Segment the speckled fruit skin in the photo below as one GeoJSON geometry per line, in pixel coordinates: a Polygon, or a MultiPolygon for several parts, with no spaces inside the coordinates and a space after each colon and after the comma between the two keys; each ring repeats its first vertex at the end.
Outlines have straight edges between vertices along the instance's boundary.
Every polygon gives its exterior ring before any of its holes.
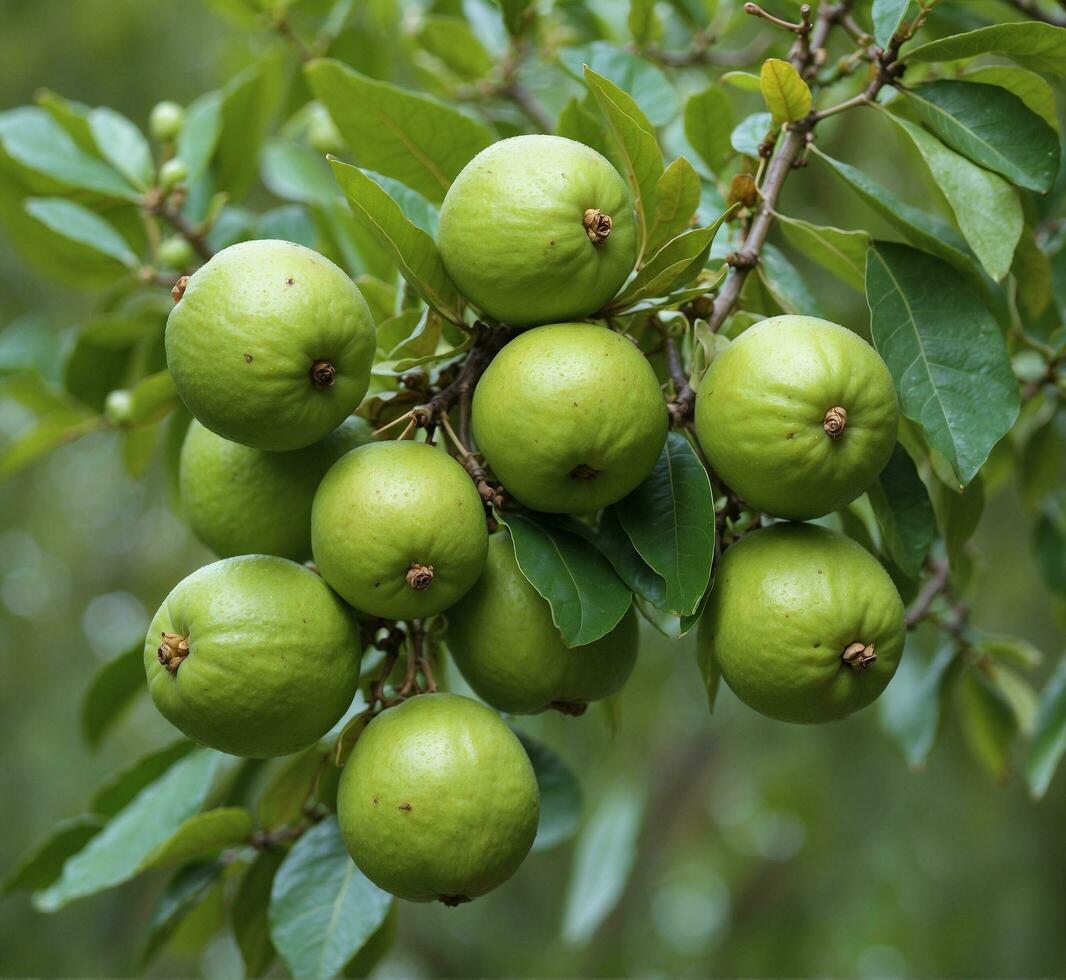
{"type": "Polygon", "coordinates": [[[649,475],[664,445],[668,423],[666,407],[658,381],[646,358],[629,340],[606,328],[576,322],[543,326],[518,335],[493,360],[479,382],[473,398],[472,425],[477,446],[506,490],[527,507],[543,512],[582,513],[598,510],[624,497],[649,475]],[[579,478],[583,466],[595,471],[594,478],[579,478]]]}
{"type": "Polygon", "coordinates": [[[336,806],[343,839],[355,863],[372,882],[402,899],[419,902],[442,900],[451,905],[486,894],[512,876],[528,853],[536,834],[539,816],[539,792],[533,768],[519,740],[492,710],[470,699],[452,694],[422,694],[382,713],[372,721],[356,743],[342,773],[336,806]]]}
{"type": "Polygon", "coordinates": [[[144,659],[150,696],[164,717],[193,740],[231,754],[249,757],[283,756],[306,748],[327,733],[349,707],[357,689],[361,655],[360,633],[353,615],[315,572],[288,560],[270,556],[245,556],[221,560],[197,570],[173,588],[156,614],[146,636],[144,659]],[[172,674],[156,658],[162,633],[173,633],[188,638],[189,654],[172,674]]]}
{"type": "Polygon", "coordinates": [[[351,417],[321,441],[303,449],[286,452],[272,452],[254,449],[222,438],[193,420],[185,437],[179,460],[179,492],[183,514],[197,537],[220,557],[248,554],[274,555],[301,562],[311,557],[311,512],[315,491],[330,466],[346,452],[372,441],[372,426],[362,418],[351,417]]]}
{"type": "Polygon", "coordinates": [[[709,655],[734,693],[752,708],[772,718],[794,723],[817,723],[843,718],[875,701],[892,678],[902,651],[905,633],[903,605],[892,581],[878,561],[851,539],[828,529],[806,524],[779,524],[750,534],[724,552],[697,640],[705,657],[709,655]],[[874,645],[877,661],[858,672],[842,660],[843,651],[856,642],[874,645]]]}
{"type": "Polygon", "coordinates": [[[423,443],[391,441],[368,445],[348,453],[331,468],[319,486],[312,509],[312,549],[316,565],[325,579],[345,600],[365,614],[391,619],[423,618],[445,610],[469,590],[483,570],[488,540],[483,504],[473,482],[457,462],[440,449],[423,443]],[[433,567],[433,577],[428,587],[418,592],[406,580],[412,563],[433,567]]]}
{"type": "Polygon", "coordinates": [[[867,489],[887,463],[898,435],[898,404],[891,376],[877,352],[856,334],[836,324],[816,318],[788,315],[766,319],[745,332],[716,357],[698,389],[695,411],[696,434],[713,467],[724,482],[754,508],[777,517],[799,520],[821,516],[844,506],[867,489]],[[840,405],[847,411],[847,422],[839,438],[831,438],[822,427],[827,411],[840,405]]]}
{"type": "Polygon", "coordinates": [[[260,449],[279,451],[300,449],[322,439],[356,408],[367,390],[375,347],[375,332],[370,310],[357,287],[339,267],[309,248],[283,241],[264,240],[241,243],[222,250],[189,278],[184,294],[169,315],[166,331],[167,364],[182,400],[203,425],[225,438],[260,449]],[[310,377],[313,364],[327,361],[336,369],[333,385],[317,388],[310,377]]]}
{"type": "Polygon", "coordinates": [[[525,135],[499,141],[472,158],[450,187],[441,210],[438,243],[445,267],[462,294],[488,315],[500,321],[521,326],[582,318],[596,312],[612,298],[631,272],[636,258],[636,228],[629,193],[621,176],[601,154],[583,144],[557,136],[525,135]],[[612,218],[613,226],[605,240],[597,245],[590,240],[583,224],[588,209],[597,209],[612,218]]]}
{"type": "Polygon", "coordinates": [[[638,628],[635,614],[631,609],[611,632],[593,643],[568,649],[552,620],[550,607],[520,572],[509,536],[501,531],[491,537],[485,568],[474,588],[448,612],[447,646],[456,664],[477,695],[498,710],[514,714],[534,714],[555,705],[570,709],[607,697],[621,689],[632,672],[638,650],[638,628]]]}

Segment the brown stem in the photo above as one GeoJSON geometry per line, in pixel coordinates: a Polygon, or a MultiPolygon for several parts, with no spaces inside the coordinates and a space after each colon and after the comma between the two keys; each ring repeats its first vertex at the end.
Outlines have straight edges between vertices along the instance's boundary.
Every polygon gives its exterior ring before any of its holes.
{"type": "Polygon", "coordinates": [[[208,261],[216,254],[208,244],[203,233],[196,229],[180,211],[173,207],[160,205],[158,211],[171,225],[177,231],[186,239],[204,262],[208,261]]]}
{"type": "Polygon", "coordinates": [[[673,337],[664,332],[663,337],[664,351],[668,369],[675,391],[673,397],[669,399],[667,405],[671,420],[675,426],[682,425],[693,416],[696,395],[685,372],[680,353],[673,337]]]}
{"type": "Polygon", "coordinates": [[[931,606],[937,597],[944,593],[948,586],[950,574],[950,565],[946,559],[936,559],[930,564],[933,573],[923,586],[905,613],[905,624],[908,629],[914,629],[928,614],[931,606]]]}

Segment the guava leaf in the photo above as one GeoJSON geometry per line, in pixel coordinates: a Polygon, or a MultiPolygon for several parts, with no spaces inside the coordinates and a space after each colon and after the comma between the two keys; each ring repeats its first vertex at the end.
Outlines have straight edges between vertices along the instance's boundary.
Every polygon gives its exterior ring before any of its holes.
{"type": "Polygon", "coordinates": [[[195,184],[203,174],[212,158],[218,145],[222,124],[221,118],[222,92],[214,91],[200,96],[188,105],[185,114],[185,121],[176,141],[176,155],[187,165],[187,184],[195,184]]]}
{"type": "Polygon", "coordinates": [[[317,99],[325,105],[331,117],[362,166],[400,181],[436,203],[442,201],[453,180],[470,160],[494,140],[491,131],[481,123],[435,100],[365,76],[336,60],[320,59],[311,62],[305,70],[309,84],[317,99]]]}
{"type": "Polygon", "coordinates": [[[940,260],[902,245],[875,242],[868,254],[866,281],[873,342],[892,374],[903,414],[922,426],[931,447],[949,461],[962,485],[970,483],[994,446],[1013,425],[1019,410],[1019,393],[1001,333],[992,317],[969,287],[940,260]]]}
{"type": "Polygon", "coordinates": [[[82,728],[86,739],[91,746],[97,746],[133,699],[146,687],[143,656],[144,644],[140,642],[104,664],[96,672],[82,700],[81,712],[82,728]]]}
{"type": "Polygon", "coordinates": [[[590,643],[607,634],[618,624],[631,605],[632,593],[618,577],[605,557],[589,545],[585,538],[566,528],[563,523],[543,515],[536,516],[513,513],[499,515],[510,530],[518,565],[523,574],[550,605],[554,622],[567,646],[575,647],[590,643]]]}
{"type": "Polygon", "coordinates": [[[685,157],[678,157],[666,169],[656,185],[654,214],[651,220],[647,250],[653,254],[664,244],[686,230],[691,222],[699,204],[701,187],[699,176],[685,157]]]}
{"type": "Polygon", "coordinates": [[[105,159],[135,187],[145,191],[153,179],[155,167],[148,142],[138,128],[127,118],[114,110],[100,106],[89,113],[88,120],[97,151],[105,159]]]}
{"type": "Polygon", "coordinates": [[[1047,192],[1053,185],[1059,168],[1060,152],[1058,137],[1054,129],[1014,94],[998,86],[969,81],[941,79],[906,88],[907,100],[923,123],[949,147],[980,166],[998,173],[1016,185],[1042,193],[1047,192]]]}
{"type": "Polygon", "coordinates": [[[816,294],[812,291],[806,279],[782,251],[771,244],[765,243],[755,272],[759,280],[773,299],[784,312],[793,314],[826,317],[827,313],[816,294]]]}
{"type": "Polygon", "coordinates": [[[928,492],[906,450],[897,443],[888,463],[875,484],[869,488],[868,493],[875,517],[881,530],[884,546],[890,558],[908,577],[917,578],[925,558],[936,536],[936,522],[928,492]]]}
{"type": "Polygon", "coordinates": [[[557,753],[543,743],[519,730],[514,729],[534,768],[540,793],[540,815],[537,833],[532,850],[537,851],[547,850],[573,837],[577,830],[580,820],[582,801],[581,788],[574,774],[557,753]]]}
{"type": "Polygon", "coordinates": [[[242,807],[223,807],[196,814],[186,819],[170,838],[163,842],[141,861],[140,871],[173,868],[190,861],[199,861],[216,856],[225,849],[248,843],[253,827],[250,813],[242,807]]]}
{"type": "Polygon", "coordinates": [[[502,10],[504,23],[509,34],[513,37],[517,37],[521,35],[531,21],[535,12],[535,7],[532,0],[496,0],[502,10]]]}
{"type": "Polygon", "coordinates": [[[88,813],[57,823],[41,841],[17,864],[4,876],[1,890],[5,894],[22,890],[34,891],[46,888],[58,878],[67,859],[82,850],[92,838],[98,834],[106,822],[106,817],[95,813],[88,813]]]}
{"type": "Polygon", "coordinates": [[[775,123],[798,122],[807,116],[812,107],[812,95],[809,87],[790,62],[775,58],[769,58],[764,61],[760,73],[760,84],[763,97],[775,123]]]}
{"type": "Polygon", "coordinates": [[[405,279],[422,297],[425,301],[451,322],[462,323],[462,299],[448,276],[435,243],[429,235],[406,218],[399,206],[379,184],[357,167],[329,158],[333,171],[355,214],[392,256],[405,279]]]}
{"type": "Polygon", "coordinates": [[[975,759],[986,768],[997,781],[1004,782],[1011,772],[1011,750],[1018,731],[1017,719],[1006,698],[980,667],[972,667],[962,676],[959,694],[959,718],[964,737],[975,759]]]}
{"type": "Polygon", "coordinates": [[[898,31],[912,0],[873,0],[871,13],[874,29],[874,38],[877,45],[883,49],[887,49],[893,36],[898,31]]]}
{"type": "Polygon", "coordinates": [[[825,268],[851,287],[861,292],[865,290],[866,253],[871,240],[869,232],[847,230],[826,226],[819,226],[794,218],[781,215],[777,219],[786,240],[805,257],[825,268]]]}
{"type": "Polygon", "coordinates": [[[976,530],[984,510],[985,498],[982,478],[979,473],[965,488],[949,487],[939,480],[932,482],[932,502],[949,561],[954,565],[962,553],[963,547],[970,539],[976,530]]]}
{"type": "Polygon", "coordinates": [[[1013,93],[1031,110],[1056,130],[1060,129],[1057,115],[1054,91],[1046,80],[1036,73],[1020,67],[1008,65],[986,65],[968,70],[963,77],[968,81],[999,86],[1013,93]]]}
{"type": "Polygon", "coordinates": [[[621,524],[641,558],[666,581],[665,611],[681,616],[694,613],[709,585],[714,552],[715,519],[710,480],[704,467],[685,436],[670,431],[660,456],[648,478],[614,507],[621,524]]]}
{"type": "Polygon", "coordinates": [[[667,602],[666,583],[662,576],[652,569],[639,554],[621,524],[615,506],[603,510],[594,538],[596,546],[611,564],[617,574],[632,591],[656,607],[662,608],[667,602]]]}
{"type": "Polygon", "coordinates": [[[903,55],[906,62],[933,62],[954,61],[989,53],[1001,54],[1033,70],[1066,76],[1066,31],[1049,24],[1033,21],[1020,21],[987,26],[976,30],[935,40],[910,49],[903,55]]]}
{"type": "Polygon", "coordinates": [[[720,86],[712,85],[702,91],[691,95],[686,101],[684,109],[684,130],[686,138],[713,173],[717,174],[734,152],[729,135],[735,125],[730,101],[720,86]]]}
{"type": "Polygon", "coordinates": [[[1034,798],[1039,799],[1045,794],[1066,749],[1066,658],[1062,658],[1047,682],[1041,695],[1034,723],[1034,729],[1025,760],[1025,772],[1030,792],[1034,798]]]}
{"type": "Polygon", "coordinates": [[[126,269],[135,269],[140,261],[121,234],[101,216],[76,202],[59,198],[29,198],[23,203],[26,212],[53,232],[77,244],[113,260],[126,269]]]}
{"type": "Polygon", "coordinates": [[[266,828],[276,828],[295,821],[303,815],[306,803],[312,802],[316,779],[329,763],[329,750],[323,745],[315,745],[305,751],[284,759],[280,767],[263,789],[256,806],[256,813],[259,823],[266,828]]]}
{"type": "Polygon", "coordinates": [[[468,23],[460,17],[430,14],[424,17],[416,36],[421,47],[440,61],[459,77],[469,80],[481,79],[491,72],[494,61],[468,23]]]}
{"type": "Polygon", "coordinates": [[[94,793],[89,807],[92,812],[110,816],[115,815],[133,800],[141,790],[157,779],[175,763],[187,755],[196,747],[194,742],[183,738],[163,748],[147,754],[103,783],[94,793]]]}
{"type": "Polygon", "coordinates": [[[564,69],[576,79],[582,80],[583,65],[608,80],[620,90],[630,95],[653,127],[666,126],[678,113],[678,91],[658,66],[610,42],[601,40],[575,47],[566,47],[559,50],[559,60],[564,69]]]}
{"type": "Polygon", "coordinates": [[[241,879],[232,907],[231,917],[233,930],[245,967],[245,976],[260,977],[274,960],[276,953],[269,931],[268,909],[274,877],[286,855],[281,849],[261,851],[241,879]]]}
{"type": "Polygon", "coordinates": [[[760,112],[748,116],[735,126],[730,135],[730,143],[736,152],[748,157],[759,158],[759,146],[772,131],[775,127],[772,115],[767,112],[760,112]]]}
{"type": "Polygon", "coordinates": [[[138,874],[143,860],[171,837],[186,819],[199,810],[209,790],[221,756],[212,750],[200,749],[179,761],[158,780],[142,790],[132,802],[108,822],[107,826],[81,851],[68,860],[59,879],[44,891],[35,893],[34,904],[41,911],[54,912],[74,900],[120,884],[138,874]]]}
{"type": "Polygon", "coordinates": [[[222,902],[211,908],[208,904],[209,900],[222,898],[217,891],[227,873],[237,869],[219,861],[188,865],[182,869],[169,881],[157,900],[148,921],[146,938],[138,959],[141,968],[150,963],[175,934],[195,913],[199,915],[218,916],[216,928],[221,925],[222,902]]]}
{"type": "Polygon", "coordinates": [[[336,818],[332,817],[314,826],[299,838],[286,857],[273,880],[268,914],[271,938],[278,953],[293,976],[315,980],[327,980],[337,975],[374,933],[384,920],[393,901],[392,897],[371,882],[358,870],[345,849],[336,818]]]}

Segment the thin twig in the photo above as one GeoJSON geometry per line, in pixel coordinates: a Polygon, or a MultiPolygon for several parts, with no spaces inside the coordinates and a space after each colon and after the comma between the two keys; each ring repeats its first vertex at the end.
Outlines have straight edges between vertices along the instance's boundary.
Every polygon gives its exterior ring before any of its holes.
{"type": "Polygon", "coordinates": [[[950,565],[946,559],[935,559],[931,565],[933,573],[923,586],[905,613],[905,624],[908,629],[912,629],[928,615],[932,603],[945,591],[948,586],[950,575],[950,565]]]}
{"type": "Polygon", "coordinates": [[[172,206],[161,205],[157,212],[163,216],[173,228],[181,234],[193,248],[204,262],[209,261],[215,254],[214,250],[209,246],[203,233],[193,226],[181,212],[172,206]]]}

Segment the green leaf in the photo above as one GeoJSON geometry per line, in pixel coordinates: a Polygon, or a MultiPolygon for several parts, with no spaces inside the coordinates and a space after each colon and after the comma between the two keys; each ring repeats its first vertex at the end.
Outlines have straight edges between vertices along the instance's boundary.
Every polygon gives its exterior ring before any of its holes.
{"type": "Polygon", "coordinates": [[[400,181],[435,202],[440,202],[454,179],[470,159],[492,142],[492,134],[484,125],[437,101],[367,77],[334,60],[315,60],[305,68],[310,87],[318,100],[324,104],[348,145],[353,148],[362,166],[400,181]]]}
{"type": "Polygon", "coordinates": [[[57,234],[115,260],[128,269],[135,269],[139,264],[138,259],[120,233],[103,218],[76,202],[57,198],[28,198],[23,205],[27,213],[57,234]]]}
{"type": "Polygon", "coordinates": [[[612,82],[586,67],[584,71],[585,80],[607,122],[607,128],[632,196],[638,228],[639,253],[643,254],[646,247],[650,221],[654,211],[654,197],[655,189],[664,169],[655,129],[629,94],[621,90],[612,82]]]}
{"type": "Polygon", "coordinates": [[[977,166],[953,151],[921,127],[892,113],[888,113],[893,122],[907,134],[915,145],[952,209],[963,235],[990,276],[998,282],[1008,273],[1024,222],[1017,191],[1000,177],[977,166]]]}
{"type": "Polygon", "coordinates": [[[985,501],[983,481],[979,475],[960,491],[935,480],[933,484],[932,501],[949,560],[955,564],[962,553],[962,549],[975,532],[984,511],[985,501]]]}
{"type": "Polygon", "coordinates": [[[598,115],[586,107],[587,100],[575,96],[569,100],[560,113],[556,127],[557,135],[580,142],[596,150],[609,158],[613,152],[613,148],[608,145],[603,125],[598,115]]]}
{"type": "Polygon", "coordinates": [[[260,163],[261,179],[267,188],[281,198],[308,204],[328,206],[341,197],[340,191],[323,156],[305,145],[289,141],[273,139],[266,142],[262,149],[260,163]]]}
{"type": "Polygon", "coordinates": [[[67,859],[82,850],[86,845],[104,826],[106,818],[93,812],[59,822],[49,832],[34,848],[5,875],[1,890],[5,895],[15,891],[34,891],[46,888],[58,878],[67,859]]]}
{"type": "Polygon", "coordinates": [[[178,872],[169,882],[159,897],[148,921],[146,941],[139,957],[139,965],[143,967],[152,961],[159,952],[175,935],[183,924],[192,920],[194,912],[209,913],[213,910],[205,905],[211,897],[219,897],[218,888],[229,867],[220,861],[189,865],[178,872]]]}
{"type": "Polygon", "coordinates": [[[797,122],[803,119],[810,113],[812,105],[812,95],[809,87],[791,63],[777,58],[769,58],[764,61],[760,73],[760,80],[762,95],[775,123],[797,122]]]}
{"type": "Polygon", "coordinates": [[[532,21],[536,11],[536,7],[533,0],[496,0],[502,9],[504,24],[509,34],[513,37],[520,37],[532,21]]]}
{"type": "Polygon", "coordinates": [[[643,300],[668,294],[691,283],[703,270],[716,234],[722,223],[740,206],[735,205],[718,217],[713,224],[682,233],[664,245],[638,273],[621,294],[608,305],[609,310],[626,310],[643,300]]]}
{"type": "Polygon", "coordinates": [[[296,821],[303,816],[306,805],[314,799],[316,782],[329,763],[329,750],[316,744],[303,752],[283,760],[281,767],[266,786],[259,798],[256,809],[258,820],[265,827],[273,829],[296,821]]]}
{"type": "Polygon", "coordinates": [[[1033,531],[1033,548],[1037,564],[1048,588],[1058,595],[1066,597],[1066,494],[1061,491],[1045,501],[1038,521],[1033,531]]]}
{"type": "Polygon", "coordinates": [[[131,425],[146,425],[159,421],[173,409],[178,402],[177,392],[172,378],[168,371],[164,369],[140,380],[130,391],[130,402],[125,421],[131,425]]]}
{"type": "Polygon", "coordinates": [[[224,807],[196,814],[186,819],[170,838],[163,842],[142,860],[139,871],[174,868],[191,861],[199,861],[216,856],[224,850],[249,843],[253,825],[250,813],[242,807],[224,807]]]}
{"type": "Polygon", "coordinates": [[[654,196],[655,206],[650,228],[647,250],[652,255],[667,242],[688,228],[699,204],[701,187],[699,176],[685,157],[678,157],[665,170],[657,183],[654,196]]]}
{"type": "Polygon", "coordinates": [[[759,76],[750,72],[737,70],[724,73],[719,80],[722,84],[727,84],[742,91],[757,93],[761,93],[761,80],[759,76]]]}
{"type": "Polygon", "coordinates": [[[862,231],[852,231],[826,226],[817,226],[801,220],[781,215],[777,218],[786,240],[807,258],[824,267],[848,285],[862,293],[865,289],[866,253],[871,241],[869,233],[862,231]]]}
{"type": "Polygon", "coordinates": [[[87,118],[96,147],[102,157],[106,160],[133,185],[141,190],[146,190],[153,181],[155,167],[151,151],[147,141],[141,132],[129,119],[112,109],[102,107],[91,110],[87,118]]]}
{"type": "Polygon", "coordinates": [[[873,0],[871,13],[874,29],[874,38],[877,45],[883,49],[887,49],[893,37],[898,30],[907,12],[911,0],[873,0]]]}
{"type": "Polygon", "coordinates": [[[677,615],[690,615],[695,612],[709,584],[714,551],[715,520],[711,486],[706,470],[686,438],[680,433],[670,432],[661,454],[648,478],[613,508],[640,557],[666,582],[666,610],[677,615]]]}
{"type": "Polygon", "coordinates": [[[144,756],[131,765],[112,776],[95,791],[90,803],[90,809],[96,813],[113,816],[127,805],[148,785],[154,781],[195,748],[195,743],[183,738],[144,756]]]}
{"type": "Polygon", "coordinates": [[[655,0],[630,0],[630,4],[627,25],[631,36],[638,47],[649,43],[660,29],[660,25],[655,12],[655,0]]]}
{"type": "Polygon", "coordinates": [[[959,692],[960,720],[963,733],[973,755],[998,781],[1005,781],[1011,771],[1011,749],[1018,732],[1017,719],[1002,692],[995,687],[981,669],[973,668],[964,673],[959,692]]]}
{"type": "Polygon", "coordinates": [[[985,54],[1003,55],[1033,70],[1066,76],[1066,30],[1045,23],[1024,21],[994,25],[932,41],[907,51],[903,58],[908,62],[939,62],[959,60],[985,54]]]}
{"type": "Polygon", "coordinates": [[[923,563],[936,536],[935,516],[928,492],[913,462],[902,445],[897,444],[888,463],[868,493],[875,517],[880,528],[885,550],[894,563],[910,578],[915,579],[919,576],[923,563]]]}
{"type": "Polygon", "coordinates": [[[1059,127],[1059,122],[1057,117],[1054,92],[1048,82],[1038,74],[1016,66],[1004,65],[989,65],[968,70],[963,77],[968,81],[999,86],[1011,92],[1056,131],[1059,127]]]}
{"type": "Polygon", "coordinates": [[[734,126],[734,118],[730,101],[720,86],[712,85],[702,91],[692,95],[686,100],[684,110],[684,130],[686,138],[713,173],[717,174],[733,153],[730,135],[734,126]]]}
{"type": "Polygon", "coordinates": [[[632,595],[615,573],[604,556],[590,547],[582,537],[565,528],[561,522],[547,518],[507,513],[504,520],[511,533],[519,569],[551,607],[553,621],[559,629],[565,645],[574,647],[593,642],[611,631],[623,617],[631,604],[632,595]]]}
{"type": "Polygon", "coordinates": [[[781,309],[788,313],[826,317],[826,313],[819,300],[807,283],[806,279],[785,255],[782,251],[767,242],[763,247],[759,263],[756,268],[758,278],[781,309]]]}
{"type": "Polygon", "coordinates": [[[125,652],[107,662],[97,670],[82,700],[81,713],[82,728],[87,741],[91,746],[96,747],[136,696],[145,688],[144,655],[144,642],[139,642],[125,652]]]}
{"type": "Polygon", "coordinates": [[[1025,772],[1030,792],[1036,800],[1044,796],[1066,749],[1066,658],[1062,658],[1041,693],[1034,725],[1034,731],[1025,757],[1025,772]]]}
{"type": "Polygon", "coordinates": [[[774,122],[770,113],[760,112],[748,116],[739,123],[734,128],[730,135],[730,142],[736,152],[755,159],[759,159],[759,146],[774,129],[774,122]]]}
{"type": "Polygon", "coordinates": [[[331,817],[313,827],[297,840],[274,877],[269,908],[271,938],[286,967],[297,978],[333,978],[368,940],[385,919],[393,898],[369,881],[356,867],[344,848],[336,818],[331,817]]]}
{"type": "Polygon", "coordinates": [[[66,188],[87,191],[109,199],[136,200],[139,195],[118,173],[105,163],[82,150],[68,133],[43,109],[35,107],[23,107],[0,113],[0,147],[19,166],[57,182],[66,188]]]}
{"type": "Polygon", "coordinates": [[[949,461],[962,485],[969,483],[988,457],[993,446],[1012,426],[1020,408],[1018,391],[1001,333],[992,317],[969,288],[947,266],[931,256],[901,245],[877,243],[869,250],[867,270],[867,299],[871,314],[871,334],[894,379],[903,414],[921,425],[931,446],[949,461]]]}
{"type": "Polygon", "coordinates": [[[459,77],[469,80],[479,79],[489,74],[494,64],[493,59],[466,21],[459,17],[430,15],[425,17],[417,34],[418,43],[459,77]]]}
{"type": "Polygon", "coordinates": [[[161,336],[163,324],[161,319],[153,315],[132,316],[126,313],[105,314],[90,321],[79,330],[66,358],[63,369],[63,380],[65,388],[80,400],[98,412],[102,412],[109,392],[122,386],[128,378],[135,347],[149,338],[161,336]]]}
{"type": "Polygon", "coordinates": [[[582,795],[580,786],[574,774],[557,753],[543,743],[521,731],[515,729],[515,733],[521,742],[534,768],[540,793],[540,815],[537,833],[533,846],[534,851],[548,850],[573,837],[580,822],[582,795]]]}
{"type": "Polygon", "coordinates": [[[258,61],[230,80],[223,89],[220,107],[220,126],[213,166],[217,190],[224,191],[234,200],[244,197],[251,188],[257,175],[259,150],[269,131],[271,123],[284,95],[285,71],[283,52],[275,48],[260,57],[258,61]]]}
{"type": "Polygon", "coordinates": [[[645,792],[635,784],[624,782],[607,787],[578,839],[563,915],[562,932],[565,941],[576,946],[587,943],[621,898],[635,859],[637,840],[643,818],[645,792]]]}
{"type": "Polygon", "coordinates": [[[143,790],[132,803],[111,819],[102,832],[91,840],[86,848],[66,862],[60,879],[46,890],[35,895],[35,905],[40,911],[54,912],[74,900],[120,884],[137,874],[143,860],[172,835],[187,817],[198,811],[206,796],[221,756],[209,750],[200,749],[178,762],[160,779],[143,790]]]}
{"type": "Polygon", "coordinates": [[[268,910],[273,882],[277,871],[286,855],[281,849],[261,851],[243,876],[231,907],[231,924],[245,967],[245,977],[259,977],[265,972],[275,958],[276,952],[270,936],[268,910]]]}
{"type": "Polygon", "coordinates": [[[176,140],[176,155],[187,165],[187,184],[195,184],[203,174],[215,153],[218,144],[222,123],[222,93],[217,91],[204,94],[190,103],[186,109],[184,125],[176,140]]]}
{"type": "Polygon", "coordinates": [[[980,166],[1000,174],[1016,185],[1039,192],[1047,192],[1053,186],[1060,164],[1059,140],[1056,131],[1014,94],[998,86],[966,81],[942,79],[907,88],[907,100],[923,123],[948,146],[980,166]]]}
{"type": "Polygon", "coordinates": [[[945,702],[960,668],[960,662],[953,644],[943,647],[926,667],[921,665],[914,649],[906,650],[896,674],[881,698],[879,708],[881,725],[902,751],[906,761],[914,769],[922,769],[935,744],[943,723],[945,702]]]}
{"type": "Polygon", "coordinates": [[[1040,650],[1029,641],[1019,637],[997,634],[982,634],[977,644],[979,654],[1007,663],[1026,670],[1032,670],[1039,666],[1043,658],[1040,650]]]}
{"type": "Polygon", "coordinates": [[[663,608],[666,604],[666,581],[648,565],[636,550],[621,523],[614,506],[603,510],[594,539],[595,545],[608,560],[620,578],[631,590],[657,608],[663,608]]]}
{"type": "Polygon", "coordinates": [[[584,65],[598,76],[602,76],[623,92],[628,93],[653,127],[663,127],[676,116],[679,108],[677,90],[659,67],[607,41],[596,41],[585,45],[559,49],[559,58],[562,65],[576,80],[582,80],[584,65]]]}
{"type": "Polygon", "coordinates": [[[389,251],[405,279],[427,303],[452,322],[462,323],[462,300],[447,274],[432,238],[406,218],[397,204],[378,184],[360,169],[331,158],[330,162],[336,177],[358,219],[371,230],[381,245],[389,251]]]}
{"type": "Polygon", "coordinates": [[[1030,435],[1022,452],[1019,471],[1019,483],[1024,503],[1032,509],[1038,509],[1044,499],[1063,483],[1063,476],[1066,472],[1066,413],[1056,413],[1030,435]]]}

